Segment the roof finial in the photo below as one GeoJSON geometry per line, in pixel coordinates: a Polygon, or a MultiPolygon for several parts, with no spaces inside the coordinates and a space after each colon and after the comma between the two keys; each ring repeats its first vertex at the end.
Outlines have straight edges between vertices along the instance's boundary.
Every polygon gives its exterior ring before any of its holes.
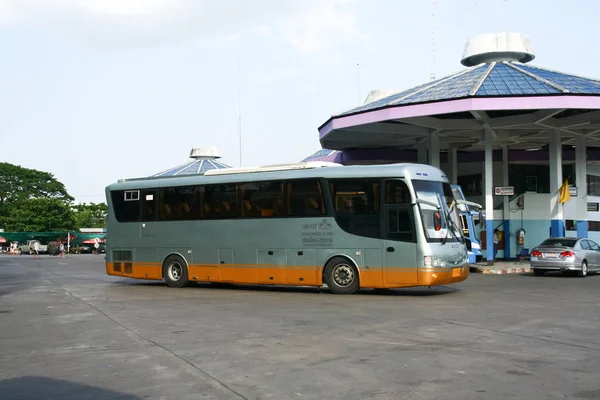
{"type": "Polygon", "coordinates": [[[519,33],[513,33],[503,32],[501,33],[492,33],[475,36],[467,41],[461,62],[464,66],[474,66],[483,63],[488,63],[494,61],[502,61],[526,63],[532,61],[535,57],[529,38],[519,33]]]}
{"type": "Polygon", "coordinates": [[[202,158],[207,159],[216,159],[221,158],[215,146],[211,146],[209,147],[198,147],[192,148],[191,152],[190,153],[190,158],[194,159],[198,159],[202,158]]]}

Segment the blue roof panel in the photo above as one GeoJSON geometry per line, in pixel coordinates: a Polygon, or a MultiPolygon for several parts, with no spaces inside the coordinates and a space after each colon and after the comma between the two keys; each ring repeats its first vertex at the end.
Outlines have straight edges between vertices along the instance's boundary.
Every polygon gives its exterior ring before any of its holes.
{"type": "Polygon", "coordinates": [[[498,63],[490,72],[474,96],[497,96],[520,95],[544,95],[554,93],[562,93],[558,89],[528,75],[504,63],[498,63]]]}
{"type": "Polygon", "coordinates": [[[520,68],[563,87],[571,93],[588,94],[600,94],[600,82],[596,80],[571,75],[531,66],[523,65],[519,65],[520,68]]]}
{"type": "Polygon", "coordinates": [[[427,102],[466,97],[468,96],[470,91],[477,83],[485,72],[485,68],[474,68],[464,73],[456,75],[452,78],[438,84],[426,90],[424,90],[411,96],[406,98],[397,104],[407,104],[427,102]]]}
{"type": "MultiPolygon", "coordinates": [[[[430,89],[427,88],[433,87],[447,80],[452,80],[456,75],[460,75],[464,72],[459,72],[459,73],[438,79],[403,91],[376,101],[357,107],[348,112],[342,114],[352,113],[374,109],[387,106],[393,104],[405,104],[414,102],[416,101],[407,101],[414,95],[418,93],[428,93],[430,89]]],[[[478,71],[481,75],[484,70],[480,66],[471,68],[474,71],[478,71]]]]}
{"type": "Polygon", "coordinates": [[[600,94],[600,81],[561,73],[527,65],[503,61],[491,64],[483,64],[432,82],[426,83],[421,85],[355,108],[338,115],[344,115],[372,110],[390,106],[398,106],[468,97],[478,97],[538,95],[548,95],[565,93],[590,94],[600,94]],[[488,74],[484,78],[484,74],[489,70],[488,74]]]}
{"type": "Polygon", "coordinates": [[[204,159],[195,159],[185,164],[164,171],[152,176],[167,176],[186,175],[199,174],[204,173],[209,170],[215,169],[219,169],[230,168],[230,166],[214,160],[204,159]]]}
{"type": "Polygon", "coordinates": [[[335,157],[335,156],[338,152],[337,150],[323,149],[320,150],[301,160],[301,162],[318,161],[332,161],[335,157]]]}

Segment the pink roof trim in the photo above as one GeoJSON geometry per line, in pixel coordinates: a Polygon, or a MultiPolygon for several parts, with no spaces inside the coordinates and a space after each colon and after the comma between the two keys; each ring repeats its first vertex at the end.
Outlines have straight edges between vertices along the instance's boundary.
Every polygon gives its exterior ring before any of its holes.
{"type": "Polygon", "coordinates": [[[470,98],[412,105],[400,105],[383,109],[368,111],[353,115],[334,117],[318,130],[321,139],[333,130],[397,119],[470,111],[507,110],[554,109],[564,108],[569,109],[600,109],[600,96],[563,95],[557,96],[510,97],[498,98],[470,98]]]}

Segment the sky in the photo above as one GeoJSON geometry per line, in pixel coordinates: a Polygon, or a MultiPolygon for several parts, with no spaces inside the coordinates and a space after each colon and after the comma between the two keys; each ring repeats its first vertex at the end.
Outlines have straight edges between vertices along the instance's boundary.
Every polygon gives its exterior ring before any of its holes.
{"type": "Polygon", "coordinates": [[[599,78],[600,55],[592,41],[600,36],[596,15],[600,12],[600,3],[590,0],[557,1],[537,0],[437,0],[435,26],[432,30],[432,1],[425,0],[0,0],[0,160],[52,173],[79,202],[105,202],[104,187],[122,178],[148,176],[186,162],[193,147],[216,146],[225,164],[249,166],[299,161],[320,148],[317,128],[332,115],[363,103],[370,90],[381,89],[401,90],[427,82],[432,71],[439,77],[463,70],[460,60],[467,40],[476,34],[509,30],[529,35],[536,57],[532,64],[570,73],[599,78]],[[432,42],[435,49],[435,64],[432,60],[432,42]]]}

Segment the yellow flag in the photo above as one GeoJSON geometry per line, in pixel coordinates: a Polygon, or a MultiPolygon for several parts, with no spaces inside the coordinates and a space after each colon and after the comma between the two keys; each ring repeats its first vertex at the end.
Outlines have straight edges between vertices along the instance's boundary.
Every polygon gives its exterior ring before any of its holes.
{"type": "Polygon", "coordinates": [[[565,180],[559,190],[559,201],[562,205],[563,204],[567,202],[571,199],[568,181],[569,180],[565,180]]]}

